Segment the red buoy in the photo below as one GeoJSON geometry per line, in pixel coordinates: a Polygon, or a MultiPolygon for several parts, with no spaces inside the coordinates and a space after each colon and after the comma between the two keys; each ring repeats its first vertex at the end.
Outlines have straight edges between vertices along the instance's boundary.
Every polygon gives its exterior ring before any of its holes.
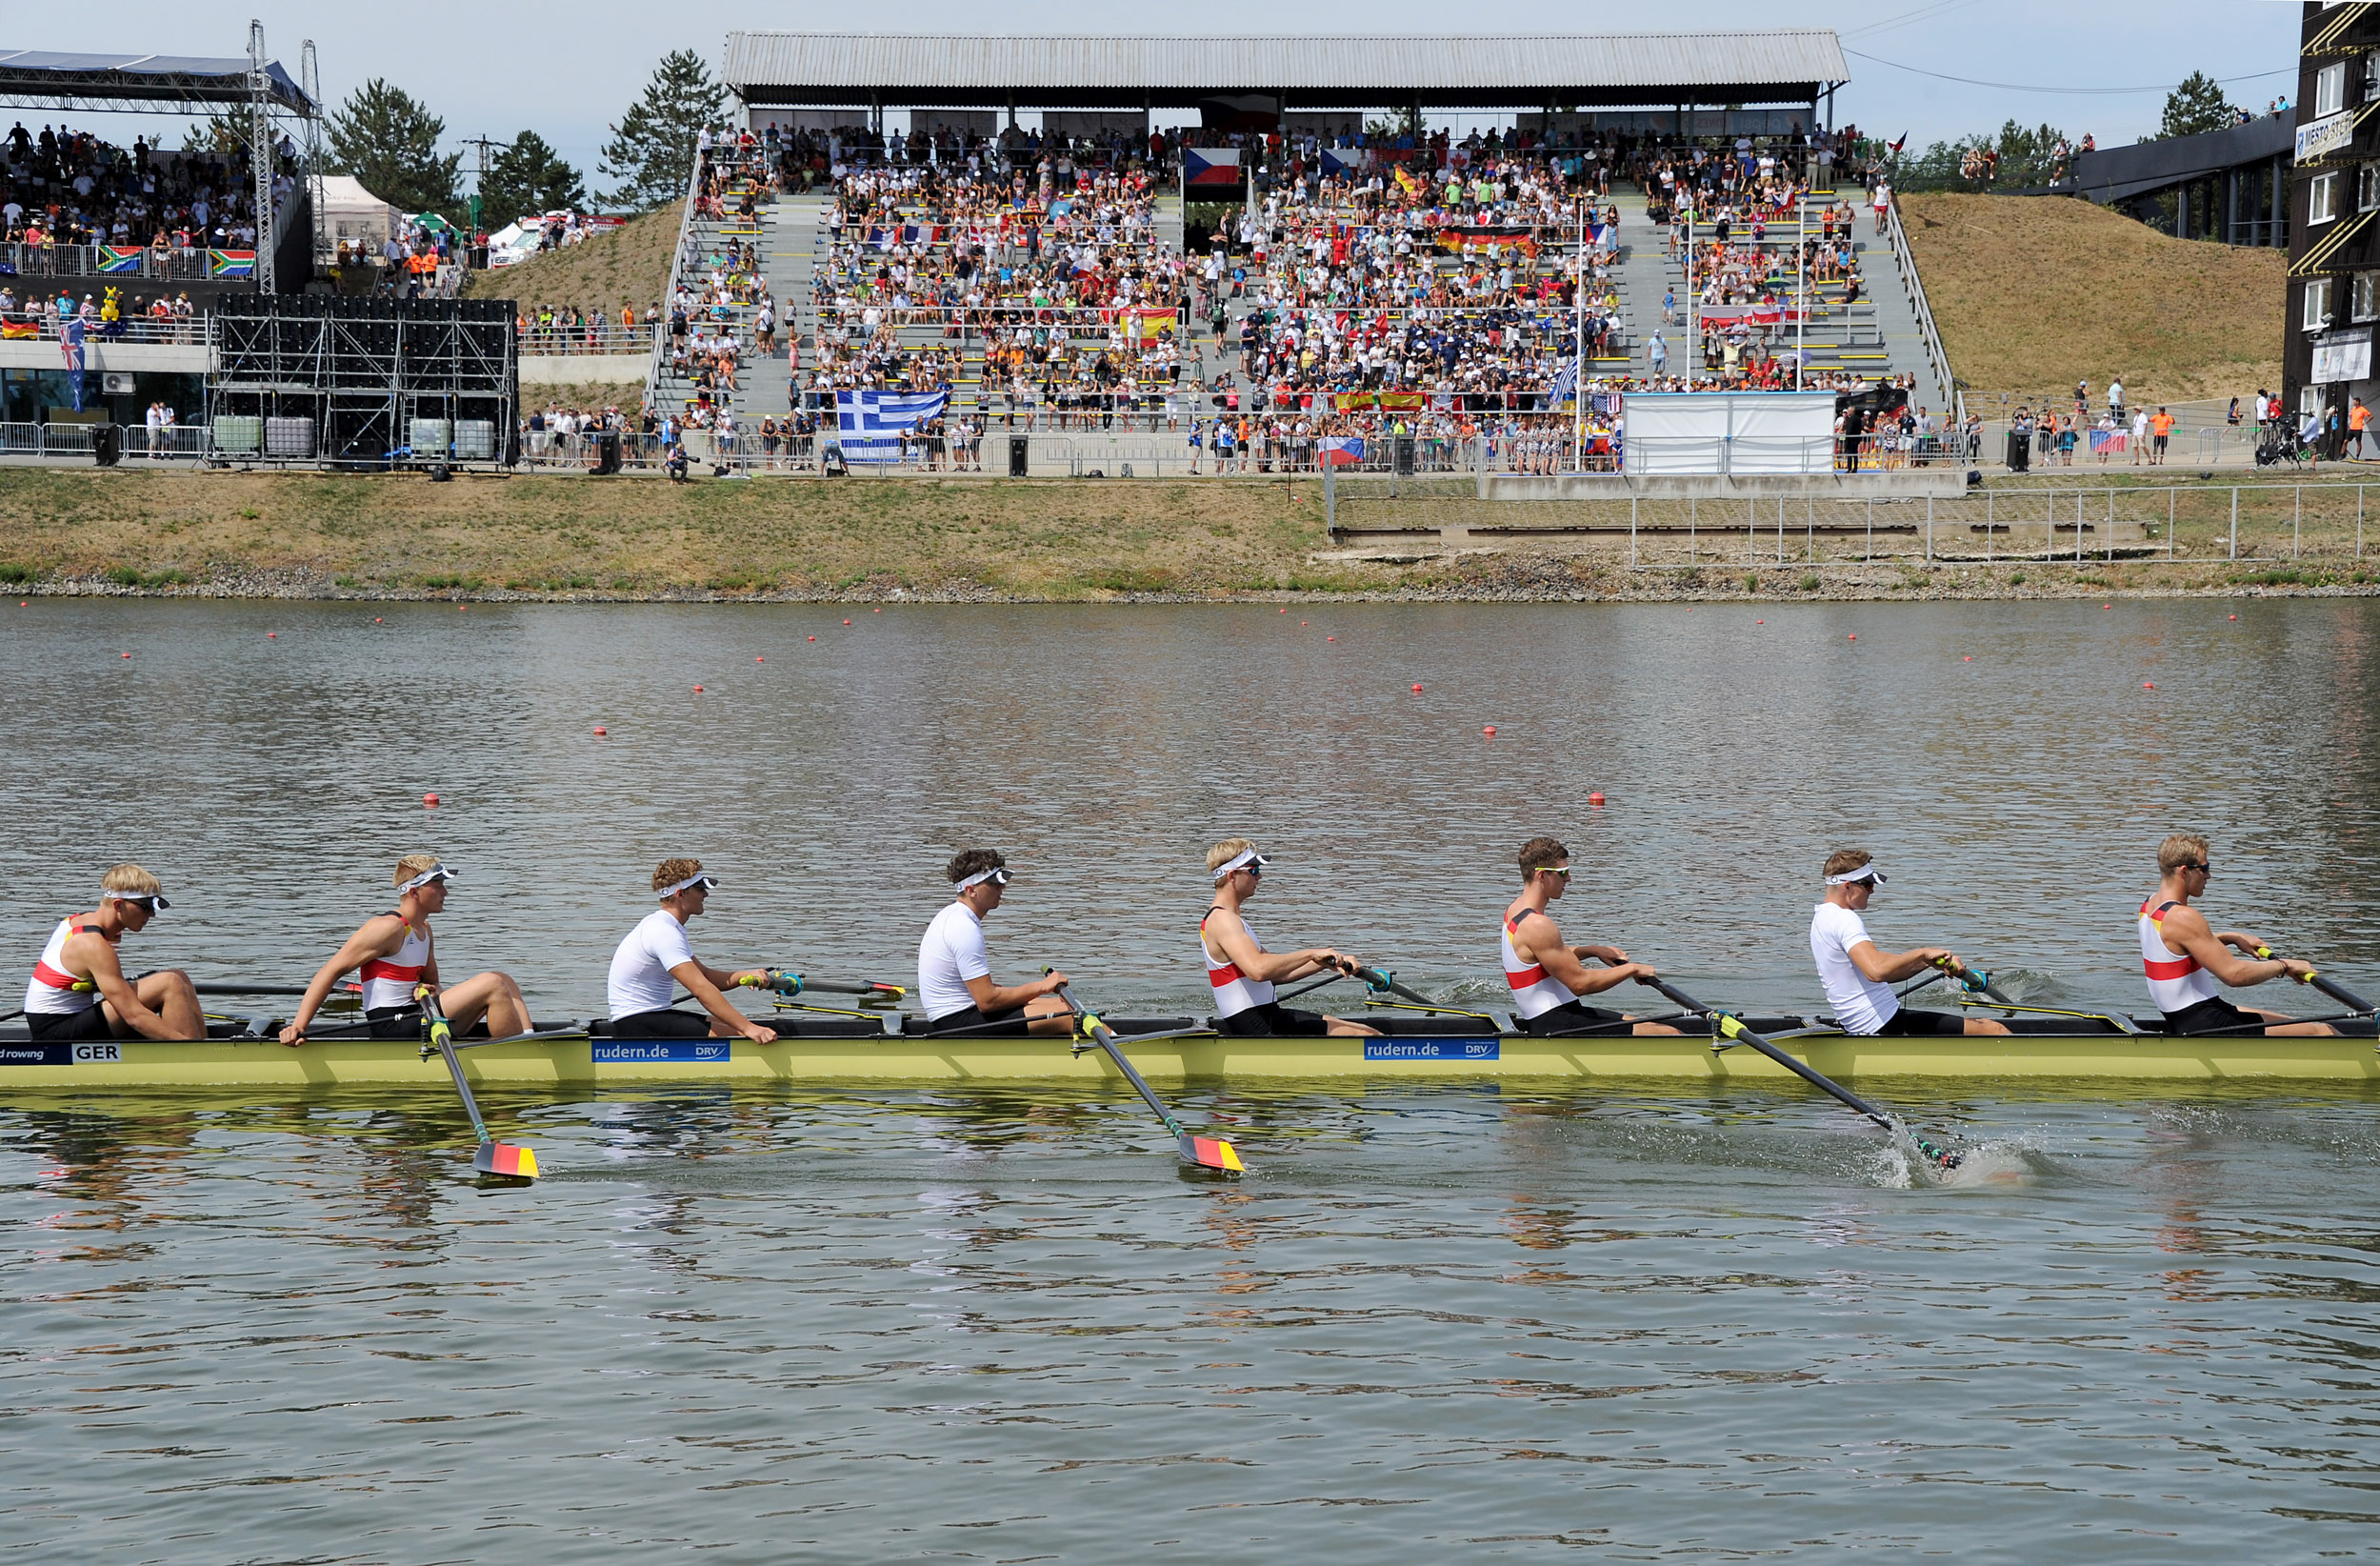
{"type": "Polygon", "coordinates": [[[375,616],[373,623],[376,624],[380,624],[384,623],[383,617],[379,617],[375,616]]]}
{"type": "Polygon", "coordinates": [[[1497,732],[1495,726],[1491,725],[1488,725],[1483,728],[1483,735],[1489,737],[1493,737],[1497,732]]]}
{"type": "Polygon", "coordinates": [[[1606,797],[1601,792],[1590,792],[1589,802],[1591,807],[1599,808],[1605,805],[1606,797]]]}
{"type": "Polygon", "coordinates": [[[692,687],[692,691],[696,693],[702,693],[704,689],[703,685],[697,684],[692,687]]]}
{"type": "Polygon", "coordinates": [[[608,730],[602,726],[596,726],[592,731],[594,737],[607,737],[608,730]]]}
{"type": "Polygon", "coordinates": [[[759,655],[755,655],[755,663],[765,663],[765,656],[759,655]]]}
{"type": "Polygon", "coordinates": [[[424,793],[422,801],[425,808],[436,808],[440,802],[439,796],[435,792],[424,793]]]}
{"type": "Polygon", "coordinates": [[[808,640],[813,643],[817,640],[815,634],[809,636],[808,640]]]}
{"type": "Polygon", "coordinates": [[[852,624],[851,620],[847,618],[842,623],[847,627],[852,624]]]}
{"type": "Polygon", "coordinates": [[[121,656],[125,659],[130,659],[132,655],[129,651],[122,652],[121,656]]]}
{"type": "Polygon", "coordinates": [[[1765,619],[1756,619],[1756,625],[1761,625],[1765,626],[1765,619]]]}
{"type": "Polygon", "coordinates": [[[1972,661],[1972,655],[1965,655],[1962,661],[1972,661]]]}
{"type": "Polygon", "coordinates": [[[2228,617],[2232,621],[2236,621],[2238,617],[2236,613],[2232,613],[2228,617]]]}
{"type": "Polygon", "coordinates": [[[2153,682],[2144,681],[2142,688],[2145,690],[2154,690],[2153,682]]]}
{"type": "Polygon", "coordinates": [[[1329,642],[1335,642],[1335,635],[1328,635],[1325,639],[1329,642]]]}
{"type": "Polygon", "coordinates": [[[881,608],[878,607],[871,610],[871,612],[881,612],[881,608]]]}
{"type": "Polygon", "coordinates": [[[1856,633],[1850,633],[1846,636],[1849,641],[1856,641],[1856,633]]]}
{"type": "Polygon", "coordinates": [[[1411,692],[1414,693],[1422,693],[1424,689],[1423,684],[1416,683],[1411,686],[1411,692]]]}
{"type": "Polygon", "coordinates": [[[268,639],[277,639],[277,632],[268,632],[268,639]]]}

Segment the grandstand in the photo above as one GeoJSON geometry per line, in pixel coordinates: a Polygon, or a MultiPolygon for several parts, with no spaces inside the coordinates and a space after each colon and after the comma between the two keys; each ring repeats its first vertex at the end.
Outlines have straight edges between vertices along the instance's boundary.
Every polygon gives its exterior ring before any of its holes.
{"type": "Polygon", "coordinates": [[[710,347],[655,352],[651,403],[698,428],[730,421],[749,451],[764,418],[831,422],[833,391],[949,392],[951,433],[1135,434],[1170,452],[1245,467],[1305,466],[1389,435],[1490,443],[1500,463],[1594,466],[1621,391],[1657,385],[1795,385],[1855,386],[1906,377],[1917,403],[1947,412],[1952,387],[1893,222],[1879,233],[1820,115],[1847,75],[1832,32],[1794,32],[1528,39],[1000,39],[730,33],[725,76],[743,108],[742,134],[704,154],[708,196],[690,208],[671,291],[710,347]],[[1516,110],[1511,130],[1458,140],[1419,128],[1426,106],[1516,110]],[[1185,159],[1231,176],[1219,203],[1185,179],[1185,159]],[[777,357],[759,355],[753,323],[764,295],[778,322],[777,357]],[[1368,109],[1407,116],[1401,133],[1366,132],[1368,109]],[[734,387],[702,367],[732,343],[734,387]],[[1692,291],[1679,216],[1694,209],[1692,291]],[[1019,129],[1019,108],[1042,110],[1040,130],[1019,129]],[[887,130],[887,108],[909,109],[908,128],[887,130]],[[1813,282],[1799,287],[1796,253],[1807,251],[1813,282]]]}

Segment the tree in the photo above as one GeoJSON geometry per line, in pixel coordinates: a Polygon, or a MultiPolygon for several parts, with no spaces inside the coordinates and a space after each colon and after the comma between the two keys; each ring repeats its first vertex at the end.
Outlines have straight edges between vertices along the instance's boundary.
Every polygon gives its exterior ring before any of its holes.
{"type": "Polygon", "coordinates": [[[647,209],[685,196],[690,179],[697,135],[702,129],[718,123],[725,105],[726,90],[712,78],[703,58],[691,50],[671,51],[661,59],[640,99],[610,129],[613,138],[603,148],[600,172],[620,184],[604,198],[609,203],[647,209]]]}
{"type": "Polygon", "coordinates": [[[522,215],[578,209],[586,205],[586,194],[580,174],[535,132],[524,130],[510,143],[494,152],[480,187],[482,202],[481,223],[489,230],[501,229],[522,215]]]}
{"type": "Polygon", "coordinates": [[[455,208],[461,152],[442,157],[436,148],[446,124],[423,104],[383,79],[373,78],[352,93],[327,121],[331,171],[355,177],[372,194],[410,214],[430,211],[450,214],[455,208]]]}
{"type": "Polygon", "coordinates": [[[2235,122],[2236,114],[2217,83],[2202,71],[2193,71],[2168,96],[2157,139],[2184,136],[2224,128],[2235,122]]]}

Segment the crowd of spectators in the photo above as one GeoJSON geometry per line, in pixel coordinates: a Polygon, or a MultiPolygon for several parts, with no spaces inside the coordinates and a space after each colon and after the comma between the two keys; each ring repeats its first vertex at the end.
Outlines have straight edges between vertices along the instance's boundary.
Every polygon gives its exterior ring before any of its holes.
{"type": "MultiPolygon", "coordinates": [[[[0,144],[0,240],[33,251],[76,246],[144,251],[144,269],[158,276],[173,252],[207,249],[254,251],[259,231],[254,184],[247,150],[167,151],[141,139],[126,150],[89,132],[44,125],[37,135],[18,121],[0,144]]],[[[276,210],[294,187],[294,148],[284,141],[272,189],[276,210]]],[[[29,258],[18,254],[18,271],[29,271],[29,258]]]]}

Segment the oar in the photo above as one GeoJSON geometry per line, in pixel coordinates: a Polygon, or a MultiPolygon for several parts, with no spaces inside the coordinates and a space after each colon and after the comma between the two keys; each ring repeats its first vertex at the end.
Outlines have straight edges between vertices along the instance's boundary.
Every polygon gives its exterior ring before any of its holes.
{"type": "Polygon", "coordinates": [[[1730,1014],[1707,1007],[1662,979],[1639,975],[1637,981],[1653,989],[1684,1010],[1710,1017],[1718,1034],[1732,1043],[1747,1045],[1859,1113],[1889,1132],[1908,1134],[1920,1151],[1945,1169],[1959,1167],[1961,1155],[1939,1148],[1874,1105],[1780,1050],[1730,1014]]]}
{"type": "MultiPolygon", "coordinates": [[[[2372,1005],[2332,980],[2324,978],[2318,972],[2310,972],[2299,982],[2308,984],[2361,1014],[2374,1014],[2375,1010],[2372,1005]]],[[[2277,955],[2270,947],[2260,945],[2254,954],[2259,957],[2270,961],[2277,955]]]]}
{"type": "Polygon", "coordinates": [[[472,1166],[478,1173],[533,1181],[539,1172],[534,1151],[523,1146],[498,1143],[490,1134],[456,1055],[451,1028],[437,1000],[427,985],[416,987],[415,995],[430,1024],[430,1046],[442,1055],[479,1140],[472,1166]]]}
{"type": "Polygon", "coordinates": [[[750,982],[755,987],[768,989],[790,997],[810,991],[830,994],[881,997],[885,1004],[895,1004],[909,993],[906,987],[882,981],[836,981],[813,978],[787,970],[767,970],[761,979],[750,982]]]}
{"type": "Polygon", "coordinates": [[[1062,985],[1055,993],[1066,1003],[1085,1042],[1075,1045],[1076,1054],[1088,1048],[1102,1049],[1148,1106],[1174,1136],[1179,1155],[1186,1164],[1236,1174],[1245,1168],[1231,1142],[1223,1138],[1195,1135],[1184,1128],[1166,1109],[1120,1049],[1118,1036],[1101,1019],[1086,1011],[1062,985]]]}
{"type": "Polygon", "coordinates": [[[1390,994],[1425,1009],[1435,1011],[1450,1011],[1417,993],[1396,982],[1392,972],[1386,972],[1358,966],[1352,969],[1349,976],[1356,977],[1373,991],[1390,994]]]}
{"type": "Polygon", "coordinates": [[[308,986],[296,986],[255,984],[233,981],[212,982],[193,982],[192,989],[198,996],[237,996],[244,995],[303,997],[308,992],[308,986]]]}

